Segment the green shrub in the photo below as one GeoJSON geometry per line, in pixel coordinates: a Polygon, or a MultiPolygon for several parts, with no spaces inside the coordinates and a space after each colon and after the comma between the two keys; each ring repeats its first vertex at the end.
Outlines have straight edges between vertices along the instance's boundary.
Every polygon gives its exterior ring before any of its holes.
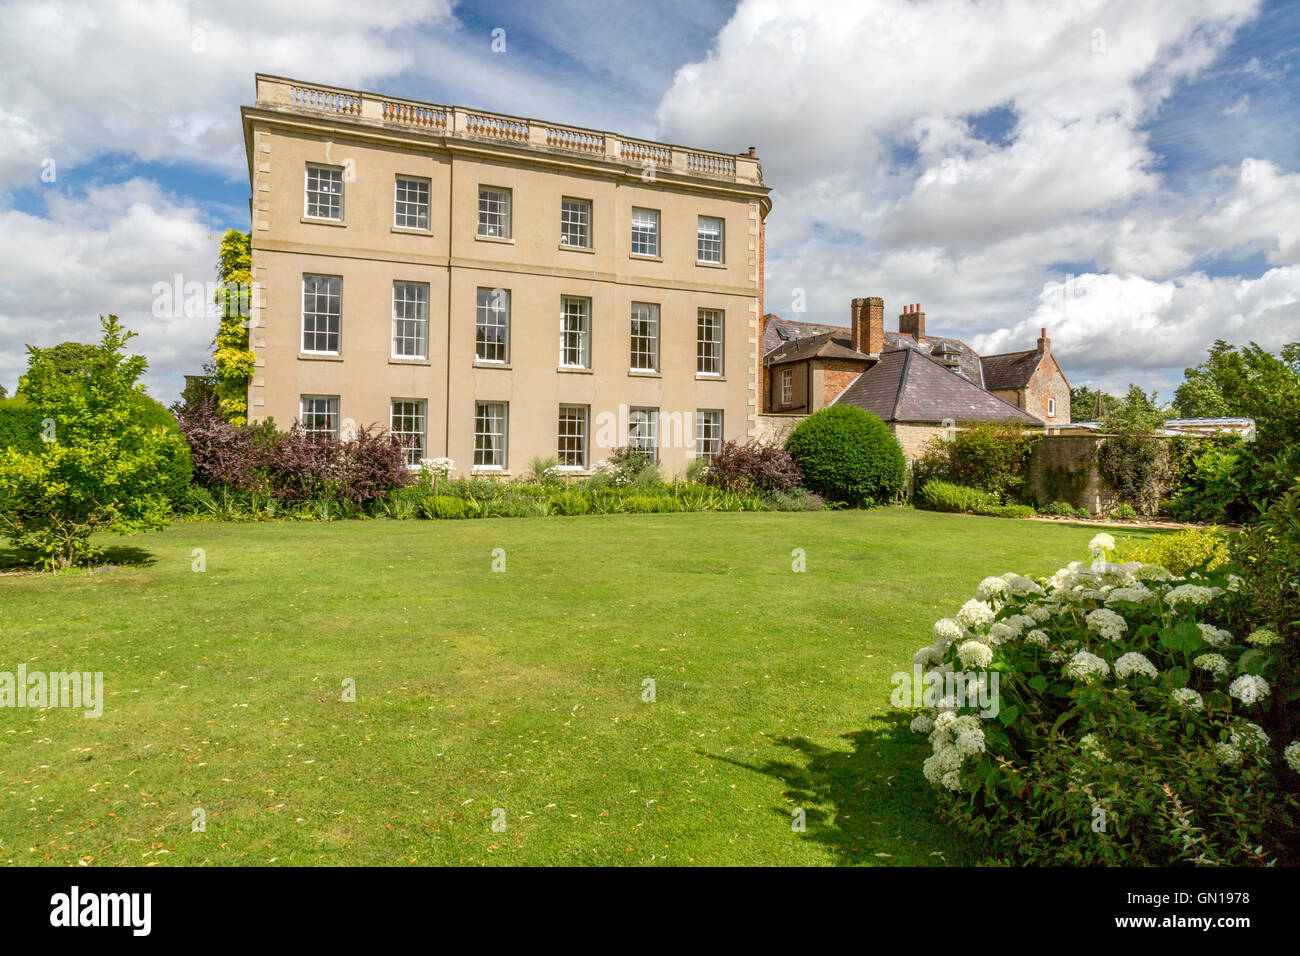
{"type": "Polygon", "coordinates": [[[11,448],[27,452],[38,452],[42,444],[42,416],[38,411],[27,404],[22,397],[0,399],[0,449],[11,448]]]}
{"type": "Polygon", "coordinates": [[[1075,507],[1065,502],[1057,501],[1039,509],[1039,513],[1046,516],[1073,518],[1078,516],[1075,507]]]}
{"type": "Polygon", "coordinates": [[[999,501],[996,495],[977,489],[963,486],[940,480],[930,480],[920,487],[915,496],[915,503],[918,508],[937,511],[961,513],[971,513],[982,507],[987,508],[997,506],[999,501]]]}
{"type": "Polygon", "coordinates": [[[442,519],[457,519],[477,516],[478,510],[468,501],[448,495],[440,494],[426,497],[421,504],[421,512],[425,518],[442,519]]]}
{"type": "Polygon", "coordinates": [[[883,421],[862,409],[847,405],[835,405],[816,412],[801,422],[788,437],[786,445],[803,473],[805,487],[827,499],[857,506],[885,503],[897,498],[903,492],[906,480],[906,465],[898,442],[883,421]]]}
{"type": "Polygon", "coordinates": [[[1037,511],[1032,506],[1021,504],[1007,504],[1003,505],[986,505],[975,508],[974,514],[983,516],[1020,519],[1036,517],[1037,511]]]}
{"type": "Polygon", "coordinates": [[[1136,519],[1138,515],[1137,511],[1127,503],[1121,503],[1109,516],[1112,520],[1125,521],[1130,521],[1136,519]]]}
{"type": "Polygon", "coordinates": [[[930,439],[921,458],[916,462],[914,474],[918,485],[934,479],[985,491],[1004,499],[1017,497],[1023,488],[1033,451],[1041,436],[1038,430],[1016,425],[978,422],[930,439]]]}
{"type": "Polygon", "coordinates": [[[554,497],[551,501],[552,513],[567,516],[585,515],[591,511],[591,500],[588,494],[582,491],[570,491],[554,497]]]}
{"type": "Polygon", "coordinates": [[[1116,558],[1121,561],[1135,561],[1163,567],[1176,575],[1203,568],[1216,568],[1229,560],[1228,537],[1226,532],[1216,526],[1204,529],[1189,528],[1176,532],[1158,534],[1144,540],[1125,539],[1119,542],[1116,558]]]}

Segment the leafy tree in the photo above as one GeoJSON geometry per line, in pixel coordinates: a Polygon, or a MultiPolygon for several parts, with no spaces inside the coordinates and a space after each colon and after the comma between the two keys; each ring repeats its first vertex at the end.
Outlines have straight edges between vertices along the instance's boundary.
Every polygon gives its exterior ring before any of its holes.
{"type": "Polygon", "coordinates": [[[6,387],[0,383],[0,399],[7,398],[8,394],[6,387]]]}
{"type": "Polygon", "coordinates": [[[254,370],[255,357],[249,346],[248,320],[251,314],[251,235],[231,228],[222,236],[217,267],[217,278],[222,287],[217,290],[216,302],[222,314],[214,342],[214,388],[220,410],[224,418],[234,424],[244,424],[247,416],[247,386],[254,370]]]}
{"type": "Polygon", "coordinates": [[[1113,396],[1085,386],[1071,388],[1071,420],[1075,422],[1090,422],[1095,421],[1111,412],[1120,401],[1113,396]],[[1102,403],[1102,415],[1098,417],[1097,410],[1099,398],[1102,403]]]}
{"type": "Polygon", "coordinates": [[[927,443],[922,458],[916,463],[914,474],[917,486],[923,486],[929,479],[937,479],[960,486],[987,492],[1006,500],[1018,498],[1025,482],[1034,449],[1041,437],[1040,431],[1012,424],[992,423],[976,423],[964,426],[953,434],[937,435],[927,443]]]}
{"type": "Polygon", "coordinates": [[[1162,426],[1170,416],[1170,410],[1159,402],[1158,393],[1153,391],[1148,395],[1141,387],[1131,383],[1124,398],[1116,401],[1109,413],[1103,417],[1101,424],[1104,431],[1118,433],[1138,431],[1151,431],[1162,426]]]}
{"type": "Polygon", "coordinates": [[[1098,464],[1102,475],[1116,491],[1120,501],[1151,514],[1156,513],[1164,496],[1168,491],[1173,477],[1168,447],[1155,433],[1169,416],[1169,410],[1160,404],[1156,392],[1148,394],[1136,384],[1131,384],[1126,395],[1101,422],[1104,431],[1111,433],[1098,447],[1098,464]]]}
{"type": "Polygon", "coordinates": [[[64,362],[73,349],[28,347],[29,365],[21,387],[25,403],[39,414],[47,430],[39,451],[11,447],[0,452],[0,531],[20,548],[36,550],[45,566],[63,568],[93,559],[99,552],[89,543],[93,532],[107,530],[122,534],[166,526],[170,513],[167,492],[173,477],[168,466],[184,452],[179,434],[150,422],[141,402],[142,388],[136,381],[148,365],[142,356],[127,356],[123,348],[132,335],[111,315],[101,319],[103,334],[100,345],[78,352],[84,361],[79,375],[67,375],[64,362]]]}

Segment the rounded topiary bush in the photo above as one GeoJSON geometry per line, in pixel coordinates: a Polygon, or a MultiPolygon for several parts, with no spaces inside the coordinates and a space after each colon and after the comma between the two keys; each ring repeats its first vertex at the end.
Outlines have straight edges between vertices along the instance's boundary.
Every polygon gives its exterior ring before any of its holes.
{"type": "Polygon", "coordinates": [[[814,413],[798,425],[787,439],[786,446],[803,472],[804,484],[811,490],[831,500],[857,505],[887,502],[901,494],[905,486],[906,466],[900,446],[884,422],[874,415],[858,407],[836,405],[814,413]]]}

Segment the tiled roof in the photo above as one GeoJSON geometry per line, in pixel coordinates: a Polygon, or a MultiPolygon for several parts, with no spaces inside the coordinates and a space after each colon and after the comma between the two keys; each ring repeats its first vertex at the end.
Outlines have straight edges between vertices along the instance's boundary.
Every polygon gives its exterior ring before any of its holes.
{"type": "Polygon", "coordinates": [[[765,355],[775,349],[795,340],[829,332],[849,332],[842,327],[785,320],[774,314],[768,313],[764,318],[762,350],[765,355]]]}
{"type": "Polygon", "coordinates": [[[985,387],[991,390],[1016,389],[1027,386],[1034,373],[1038,368],[1044,354],[1036,350],[985,356],[980,360],[983,367],[985,387]]]}
{"type": "Polygon", "coordinates": [[[919,423],[966,422],[999,422],[1041,427],[1043,422],[974,384],[961,375],[931,358],[925,351],[913,347],[886,351],[877,363],[857,377],[836,400],[834,404],[848,404],[863,408],[886,421],[919,423]]]}
{"type": "Polygon", "coordinates": [[[840,328],[800,338],[794,338],[768,353],[765,357],[765,364],[774,365],[803,360],[814,357],[856,360],[866,363],[871,359],[865,354],[853,349],[849,329],[840,328]]]}

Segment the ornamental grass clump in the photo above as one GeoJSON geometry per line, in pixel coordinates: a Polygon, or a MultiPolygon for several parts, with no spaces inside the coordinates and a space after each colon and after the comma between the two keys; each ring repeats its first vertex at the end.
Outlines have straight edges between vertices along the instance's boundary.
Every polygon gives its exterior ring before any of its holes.
{"type": "Polygon", "coordinates": [[[932,641],[913,657],[928,687],[959,675],[996,687],[996,706],[949,695],[927,704],[912,720],[912,730],[929,735],[931,752],[920,770],[941,795],[944,814],[958,826],[989,840],[1000,858],[1019,864],[1092,865],[1262,864],[1291,861],[1288,839],[1300,817],[1300,802],[1278,780],[1300,767],[1300,743],[1271,739],[1262,727],[1272,709],[1279,647],[1266,630],[1234,634],[1227,625],[1242,618],[1241,580],[1224,567],[1177,576],[1161,566],[1113,562],[1114,540],[1101,534],[1091,542],[1092,563],[1074,562],[1042,581],[1014,574],[982,580],[973,598],[933,626],[932,641]]]}

